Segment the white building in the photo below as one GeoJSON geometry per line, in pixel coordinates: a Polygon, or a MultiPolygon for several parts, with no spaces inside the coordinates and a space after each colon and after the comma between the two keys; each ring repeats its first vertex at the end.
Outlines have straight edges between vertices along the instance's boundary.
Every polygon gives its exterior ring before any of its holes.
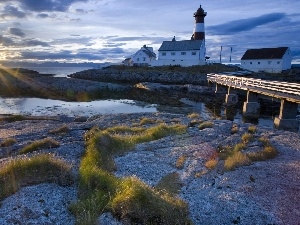
{"type": "Polygon", "coordinates": [[[184,66],[182,67],[197,65],[205,65],[205,56],[206,52],[204,42],[204,40],[192,40],[176,41],[174,36],[173,41],[164,41],[158,51],[158,61],[153,61],[151,65],[154,66],[177,65],[184,66]]]}
{"type": "Polygon", "coordinates": [[[291,69],[291,65],[292,57],[291,53],[290,48],[286,47],[279,47],[277,48],[272,48],[252,49],[248,49],[245,53],[241,59],[241,67],[244,69],[249,70],[255,72],[263,72],[276,73],[280,73],[284,70],[286,70],[291,69]]]}
{"type": "Polygon", "coordinates": [[[152,61],[156,60],[156,55],[153,51],[153,48],[151,47],[147,47],[145,44],[144,46],[129,58],[126,58],[123,62],[124,65],[131,66],[146,66],[150,65],[152,61]]]}

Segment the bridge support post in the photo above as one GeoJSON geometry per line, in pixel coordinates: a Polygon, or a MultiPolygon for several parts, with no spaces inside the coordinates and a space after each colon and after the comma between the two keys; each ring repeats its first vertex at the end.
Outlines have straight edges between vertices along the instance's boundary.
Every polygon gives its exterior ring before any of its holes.
{"type": "Polygon", "coordinates": [[[296,103],[290,102],[283,99],[281,101],[280,113],[278,117],[275,117],[274,122],[275,127],[276,127],[279,129],[283,129],[294,130],[298,131],[299,127],[299,122],[296,118],[298,109],[298,104],[296,103]]]}
{"type": "Polygon", "coordinates": [[[236,93],[236,90],[232,90],[232,88],[230,87],[228,87],[228,93],[227,91],[225,102],[227,106],[229,106],[236,105],[238,102],[238,97],[236,93]]]}
{"type": "Polygon", "coordinates": [[[243,109],[243,114],[245,117],[254,118],[258,118],[260,114],[260,104],[258,102],[258,95],[259,94],[248,91],[247,94],[247,100],[248,101],[244,102],[243,109]]]}

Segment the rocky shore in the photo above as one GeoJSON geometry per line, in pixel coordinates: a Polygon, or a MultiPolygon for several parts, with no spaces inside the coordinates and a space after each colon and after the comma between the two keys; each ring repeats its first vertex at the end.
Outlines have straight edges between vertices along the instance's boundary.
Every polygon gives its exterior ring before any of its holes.
{"type": "MultiPolygon", "coordinates": [[[[264,136],[280,152],[276,158],[264,161],[254,162],[231,171],[224,171],[222,159],[216,168],[210,169],[204,164],[215,155],[220,146],[234,145],[240,142],[243,135],[252,124],[245,123],[237,124],[232,121],[219,119],[211,120],[212,127],[200,130],[193,118],[183,114],[165,113],[136,113],[127,114],[95,115],[91,117],[80,117],[76,118],[66,115],[58,117],[23,117],[16,121],[8,120],[6,115],[0,118],[0,143],[4,143],[6,139],[15,139],[16,143],[9,146],[0,145],[0,168],[16,158],[25,158],[44,153],[53,155],[71,165],[74,177],[78,176],[78,171],[81,158],[85,151],[84,134],[93,127],[105,128],[118,125],[136,126],[143,118],[168,124],[180,123],[188,126],[186,134],[167,137],[138,145],[128,153],[115,158],[117,169],[113,175],[120,177],[133,176],[137,177],[151,187],[155,186],[165,175],[175,173],[180,176],[181,188],[178,196],[188,204],[190,217],[194,225],[209,224],[240,224],[244,225],[255,224],[298,225],[300,216],[300,133],[278,130],[264,126],[258,126],[254,135],[255,139],[242,152],[259,152],[263,146],[257,139],[264,136]],[[59,143],[59,147],[44,149],[31,153],[19,155],[20,149],[32,142],[50,137],[59,143]],[[48,132],[66,125],[68,132],[61,134],[48,132]],[[179,157],[185,157],[182,167],[175,166],[179,157]],[[237,127],[237,132],[231,133],[232,126],[237,127]]],[[[179,98],[187,96],[192,99],[211,102],[218,101],[211,88],[206,86],[205,71],[187,73],[178,68],[169,68],[168,71],[159,72],[151,70],[142,72],[137,69],[124,71],[114,68],[89,70],[74,74],[67,78],[60,78],[49,75],[41,76],[40,74],[25,70],[7,74],[5,82],[0,82],[0,96],[7,96],[38,96],[77,100],[87,100],[92,96],[98,98],[105,93],[109,96],[116,93],[146,101],[180,106],[179,98]]],[[[0,224],[6,225],[15,224],[75,224],[75,216],[69,212],[69,205],[77,200],[78,183],[68,186],[61,186],[55,183],[43,183],[36,185],[26,185],[0,202],[0,224]]],[[[98,225],[127,225],[127,221],[119,221],[109,213],[102,213],[98,219],[98,225]]],[[[233,71],[237,68],[228,68],[233,71]]]]}
{"type": "MultiPolygon", "coordinates": [[[[32,141],[50,137],[60,142],[60,147],[41,150],[32,154],[48,153],[64,160],[73,167],[73,172],[76,176],[81,157],[84,152],[84,133],[92,127],[97,126],[104,128],[116,125],[125,125],[132,126],[134,122],[146,118],[163,121],[167,124],[182,123],[189,127],[186,134],[166,137],[155,141],[137,145],[130,153],[115,158],[117,165],[116,176],[136,176],[150,186],[154,186],[167,174],[177,172],[180,176],[182,186],[179,197],[188,203],[191,218],[194,224],[258,224],[295,225],[299,224],[300,212],[299,200],[300,194],[300,134],[291,132],[262,127],[257,127],[256,137],[263,136],[269,139],[272,145],[278,149],[279,155],[274,159],[258,162],[254,162],[247,166],[239,167],[233,171],[226,172],[220,167],[210,170],[205,167],[205,163],[217,149],[219,145],[233,144],[238,142],[251,124],[238,124],[238,132],[232,134],[231,129],[233,125],[233,121],[219,120],[212,121],[214,127],[201,130],[192,124],[192,119],[180,114],[158,113],[139,113],[135,114],[100,115],[87,118],[70,118],[64,121],[57,118],[45,118],[38,120],[28,118],[22,121],[0,123],[0,142],[8,138],[15,138],[17,143],[9,147],[1,147],[0,154],[0,166],[15,158],[22,147],[32,141]],[[64,135],[50,134],[48,130],[52,130],[65,124],[71,130],[64,135]],[[175,166],[177,158],[183,155],[187,158],[181,169],[175,166]]],[[[11,196],[4,199],[0,205],[0,224],[6,225],[13,224],[75,224],[75,218],[68,210],[68,205],[76,200],[77,184],[67,187],[62,187],[56,184],[45,183],[32,186],[24,187],[11,196]]],[[[99,224],[127,224],[114,218],[110,214],[104,213],[99,218],[99,224]]],[[[254,141],[244,151],[246,152],[257,151],[262,148],[260,142],[254,141]]],[[[22,157],[30,157],[31,153],[22,157]]]]}

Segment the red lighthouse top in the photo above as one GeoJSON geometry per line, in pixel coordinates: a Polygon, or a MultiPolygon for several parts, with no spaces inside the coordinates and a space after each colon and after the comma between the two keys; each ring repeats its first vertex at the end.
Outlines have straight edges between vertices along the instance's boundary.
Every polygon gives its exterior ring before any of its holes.
{"type": "Polygon", "coordinates": [[[194,17],[203,16],[204,18],[207,14],[207,12],[204,12],[203,7],[202,9],[201,4],[199,9],[198,7],[198,10],[194,13],[194,17]]]}

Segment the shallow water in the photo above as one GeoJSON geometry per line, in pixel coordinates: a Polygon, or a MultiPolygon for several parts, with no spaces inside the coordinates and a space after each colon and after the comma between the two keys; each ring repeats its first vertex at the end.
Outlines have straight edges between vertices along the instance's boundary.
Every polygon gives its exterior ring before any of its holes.
{"type": "Polygon", "coordinates": [[[57,100],[34,98],[0,98],[0,114],[15,114],[35,116],[58,116],[62,115],[75,116],[89,116],[97,114],[129,113],[140,112],[157,112],[156,105],[139,102],[131,100],[103,100],[87,102],[68,102],[57,100]]]}

